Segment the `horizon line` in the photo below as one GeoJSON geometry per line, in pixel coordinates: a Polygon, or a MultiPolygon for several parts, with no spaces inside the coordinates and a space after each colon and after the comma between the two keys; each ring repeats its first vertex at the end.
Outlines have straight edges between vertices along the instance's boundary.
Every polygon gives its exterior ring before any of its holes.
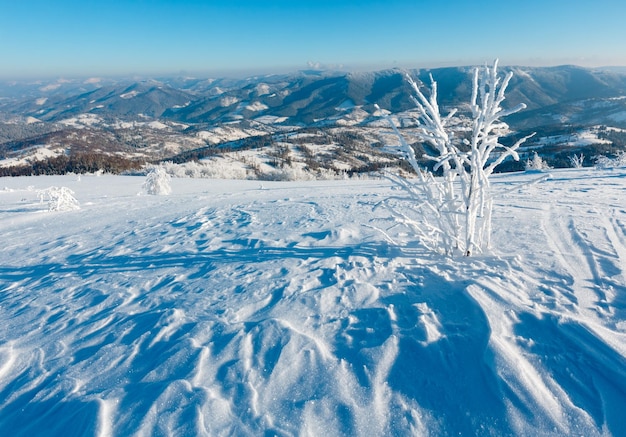
{"type": "MultiPolygon", "coordinates": [[[[163,78],[175,78],[182,77],[192,79],[245,79],[260,76],[268,76],[299,73],[308,71],[338,73],[374,72],[398,69],[403,70],[426,70],[450,68],[475,68],[489,63],[474,63],[434,62],[427,66],[408,65],[404,63],[351,65],[311,63],[305,65],[286,67],[269,67],[229,69],[182,69],[175,71],[134,72],[86,73],[60,73],[40,74],[32,73],[0,74],[0,81],[7,82],[67,80],[68,81],[82,80],[131,79],[139,80],[163,78]]],[[[590,70],[617,70],[622,69],[626,70],[626,65],[605,65],[589,66],[568,62],[546,65],[535,65],[516,62],[499,62],[498,67],[537,68],[575,67],[590,70]]]]}

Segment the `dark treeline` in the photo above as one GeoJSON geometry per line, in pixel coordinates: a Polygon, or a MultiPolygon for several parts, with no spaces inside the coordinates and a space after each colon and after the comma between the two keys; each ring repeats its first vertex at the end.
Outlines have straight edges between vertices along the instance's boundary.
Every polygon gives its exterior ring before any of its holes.
{"type": "Polygon", "coordinates": [[[37,161],[23,165],[8,167],[0,167],[0,176],[60,175],[70,173],[82,174],[87,173],[94,173],[100,171],[108,173],[117,174],[128,171],[140,169],[145,163],[145,161],[133,160],[121,156],[98,153],[86,152],[67,155],[62,155],[45,160],[37,161]]]}

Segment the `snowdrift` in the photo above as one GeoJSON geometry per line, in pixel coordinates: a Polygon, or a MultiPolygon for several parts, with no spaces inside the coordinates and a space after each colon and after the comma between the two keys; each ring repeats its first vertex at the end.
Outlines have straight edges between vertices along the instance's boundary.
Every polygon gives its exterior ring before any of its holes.
{"type": "Polygon", "coordinates": [[[525,174],[496,175],[493,190],[507,193],[494,206],[494,252],[475,257],[450,259],[426,251],[377,203],[398,193],[385,181],[268,182],[173,179],[171,196],[140,195],[143,177],[76,176],[0,179],[0,282],[0,435],[205,435],[278,436],[469,435],[626,435],[626,169],[557,171],[549,181],[510,192],[514,185],[537,176],[525,174]],[[80,203],[80,210],[50,213],[37,199],[37,191],[50,186],[68,186],[80,203]]]}

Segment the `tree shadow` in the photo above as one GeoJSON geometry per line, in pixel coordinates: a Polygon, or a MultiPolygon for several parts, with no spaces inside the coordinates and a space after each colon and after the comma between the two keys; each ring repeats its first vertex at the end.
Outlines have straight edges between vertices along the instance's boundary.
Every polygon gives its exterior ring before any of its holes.
{"type": "MultiPolygon", "coordinates": [[[[368,385],[370,375],[361,369],[373,368],[371,349],[381,344],[392,334],[398,337],[398,352],[387,378],[387,384],[394,391],[399,392],[425,410],[437,424],[438,435],[496,435],[503,430],[511,430],[505,399],[510,395],[495,370],[492,353],[488,346],[491,332],[487,318],[480,306],[466,291],[467,282],[450,280],[425,267],[398,271],[410,281],[395,293],[380,299],[386,308],[393,307],[393,317],[387,309],[375,308],[358,310],[349,315],[352,322],[341,335],[351,335],[353,342],[338,341],[345,358],[351,361],[362,385],[368,385]]],[[[390,426],[393,431],[406,418],[396,417],[390,426]]]]}
{"type": "Polygon", "coordinates": [[[522,338],[533,339],[523,343],[529,352],[541,358],[542,366],[567,395],[574,405],[589,414],[598,429],[606,429],[613,435],[626,435],[626,422],[623,418],[623,413],[626,409],[626,359],[587,328],[578,322],[571,320],[565,320],[554,315],[545,315],[541,317],[528,313],[520,314],[520,321],[515,328],[515,333],[522,338]]]}
{"type": "MultiPolygon", "coordinates": [[[[24,393],[12,401],[8,407],[4,407],[0,415],[0,434],[6,436],[31,436],[40,435],[77,437],[88,435],[96,435],[98,430],[99,402],[94,399],[79,399],[75,398],[68,400],[68,393],[61,391],[43,400],[36,400],[39,389],[35,388],[24,393]]],[[[0,399],[6,399],[10,393],[6,393],[9,387],[0,393],[0,399]]],[[[51,384],[55,376],[51,376],[44,383],[51,384]]]]}

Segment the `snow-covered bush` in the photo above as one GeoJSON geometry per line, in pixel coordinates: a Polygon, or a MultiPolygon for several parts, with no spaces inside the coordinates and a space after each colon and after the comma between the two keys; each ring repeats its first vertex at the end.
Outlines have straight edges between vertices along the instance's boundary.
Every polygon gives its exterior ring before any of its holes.
{"type": "Polygon", "coordinates": [[[219,179],[247,179],[247,173],[245,169],[230,165],[221,161],[206,160],[204,161],[192,161],[179,164],[168,162],[162,164],[168,174],[175,178],[196,178],[219,179]]]}
{"type": "Polygon", "coordinates": [[[414,228],[423,243],[450,255],[458,251],[468,256],[489,246],[490,240],[493,197],[490,191],[489,177],[497,166],[509,157],[519,160],[516,149],[531,136],[524,137],[509,147],[499,144],[499,137],[508,130],[508,125],[499,119],[526,108],[522,103],[510,109],[503,109],[504,93],[512,76],[510,71],[503,80],[497,75],[497,59],[492,66],[474,70],[471,102],[471,128],[469,138],[456,138],[452,128],[457,110],[453,110],[445,117],[441,116],[437,100],[437,84],[431,76],[430,96],[426,98],[415,81],[407,73],[406,78],[414,93],[412,99],[418,112],[419,139],[433,149],[435,153],[424,157],[434,162],[434,171],[441,171],[442,177],[436,177],[432,171],[422,168],[418,163],[414,151],[392,120],[387,118],[401,143],[401,151],[417,174],[417,181],[389,175],[392,180],[409,194],[415,208],[419,209],[425,218],[420,222],[410,219],[400,212],[400,219],[414,228]],[[498,152],[495,158],[490,158],[493,151],[498,152]]]}
{"type": "MultiPolygon", "coordinates": [[[[197,162],[194,161],[178,164],[170,162],[163,163],[162,166],[168,174],[175,178],[198,178],[221,179],[257,179],[271,181],[319,180],[324,180],[347,179],[349,175],[344,171],[337,171],[330,169],[319,168],[314,171],[307,170],[301,166],[293,165],[286,165],[279,169],[273,169],[269,172],[256,174],[252,171],[241,166],[231,165],[228,161],[216,159],[214,160],[205,160],[197,162]]],[[[364,179],[367,175],[358,175],[364,179]]]]}
{"type": "Polygon", "coordinates": [[[619,151],[614,158],[612,158],[602,155],[596,156],[595,159],[596,167],[601,168],[614,168],[619,167],[626,166],[626,151],[619,151]]]}
{"type": "Polygon", "coordinates": [[[279,169],[275,169],[267,173],[265,173],[259,176],[259,179],[267,181],[286,181],[309,180],[315,180],[315,174],[308,172],[304,170],[300,167],[294,167],[287,165],[279,169]]]}
{"type": "Polygon", "coordinates": [[[571,163],[572,168],[583,168],[584,160],[584,156],[582,153],[579,155],[574,155],[569,157],[570,165],[571,163]]]}
{"type": "Polygon", "coordinates": [[[142,186],[144,193],[152,195],[167,195],[171,193],[170,176],[163,166],[155,166],[150,169],[142,186]]]}
{"type": "Polygon", "coordinates": [[[55,211],[68,211],[81,209],[79,203],[74,196],[74,192],[70,189],[66,187],[59,187],[54,186],[38,191],[37,193],[41,203],[48,201],[48,211],[54,212],[55,211]]]}
{"type": "Polygon", "coordinates": [[[552,168],[548,165],[546,161],[537,154],[535,151],[532,158],[526,161],[525,166],[526,171],[539,171],[548,170],[552,168]]]}
{"type": "Polygon", "coordinates": [[[286,165],[279,169],[275,169],[267,173],[263,173],[258,176],[259,180],[274,181],[295,181],[318,180],[329,180],[348,179],[347,172],[335,171],[331,169],[320,168],[315,171],[306,171],[303,167],[297,166],[286,165]]]}

